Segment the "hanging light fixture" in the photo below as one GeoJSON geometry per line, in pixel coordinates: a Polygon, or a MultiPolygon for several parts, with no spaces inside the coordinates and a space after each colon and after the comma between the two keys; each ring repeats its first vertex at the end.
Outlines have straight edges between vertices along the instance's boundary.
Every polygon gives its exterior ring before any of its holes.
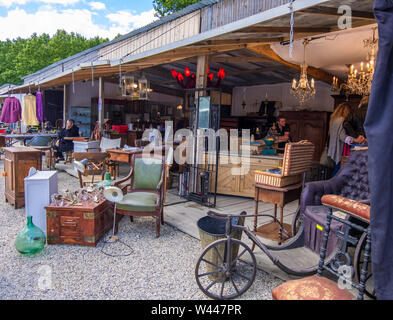
{"type": "Polygon", "coordinates": [[[345,95],[354,94],[364,96],[370,95],[376,62],[376,53],[378,42],[378,40],[375,35],[377,28],[373,28],[373,35],[371,38],[364,40],[364,48],[370,48],[367,57],[367,61],[365,65],[364,62],[361,62],[360,67],[360,71],[353,65],[348,66],[349,70],[347,78],[347,82],[339,85],[337,77],[333,77],[332,91],[339,93],[344,90],[345,95]]]}
{"type": "Polygon", "coordinates": [[[145,76],[139,77],[138,81],[134,75],[127,74],[123,74],[122,77],[122,95],[125,97],[129,97],[133,100],[148,100],[148,94],[153,91],[150,88],[150,84],[146,77],[145,76]]]}
{"type": "Polygon", "coordinates": [[[309,82],[307,74],[307,70],[308,66],[306,63],[306,47],[310,40],[306,40],[303,42],[304,46],[304,60],[301,66],[301,73],[299,81],[297,83],[296,79],[293,79],[292,86],[291,91],[290,89],[291,94],[295,96],[299,101],[302,106],[307,100],[309,100],[316,94],[314,78],[309,82]]]}

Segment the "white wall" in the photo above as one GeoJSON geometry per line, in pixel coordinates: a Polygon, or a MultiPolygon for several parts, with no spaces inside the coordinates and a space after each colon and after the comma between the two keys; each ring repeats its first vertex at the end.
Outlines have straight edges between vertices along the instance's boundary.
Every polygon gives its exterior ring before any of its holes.
{"type": "Polygon", "coordinates": [[[278,101],[282,102],[282,106],[281,111],[288,111],[304,109],[316,111],[327,111],[332,112],[334,109],[334,100],[331,96],[332,94],[330,85],[317,81],[319,82],[315,82],[316,90],[316,95],[304,105],[306,107],[301,108],[295,97],[290,94],[291,83],[286,83],[271,85],[266,85],[247,87],[238,87],[234,88],[232,96],[232,116],[245,116],[249,113],[258,112],[262,101],[266,100],[266,93],[268,101],[278,101]],[[244,110],[242,104],[244,99],[246,103],[246,107],[244,110]]]}

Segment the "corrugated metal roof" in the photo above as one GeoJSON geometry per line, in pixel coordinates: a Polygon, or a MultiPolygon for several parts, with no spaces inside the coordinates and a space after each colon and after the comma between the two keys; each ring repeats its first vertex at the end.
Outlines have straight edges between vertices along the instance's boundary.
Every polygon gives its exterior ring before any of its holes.
{"type": "Polygon", "coordinates": [[[36,72],[26,76],[21,79],[25,79],[39,74],[54,68],[62,64],[81,57],[85,55],[122,41],[137,35],[148,31],[154,28],[177,19],[184,16],[196,11],[215,4],[223,0],[202,0],[200,1],[172,14],[163,17],[145,26],[138,29],[134,30],[127,34],[108,42],[99,45],[81,52],[50,65],[36,72]]]}

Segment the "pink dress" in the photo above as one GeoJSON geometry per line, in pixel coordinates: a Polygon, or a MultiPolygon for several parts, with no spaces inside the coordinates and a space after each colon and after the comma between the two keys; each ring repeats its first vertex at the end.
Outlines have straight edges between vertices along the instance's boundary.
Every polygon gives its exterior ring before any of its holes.
{"type": "Polygon", "coordinates": [[[21,113],[22,111],[20,102],[17,98],[13,97],[8,97],[4,102],[2,112],[0,119],[0,121],[4,123],[11,124],[18,122],[21,118],[21,113]]]}

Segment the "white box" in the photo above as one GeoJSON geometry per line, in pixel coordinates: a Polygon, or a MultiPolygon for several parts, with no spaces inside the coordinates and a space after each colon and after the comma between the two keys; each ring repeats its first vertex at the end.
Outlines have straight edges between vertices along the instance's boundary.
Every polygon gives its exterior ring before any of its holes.
{"type": "Polygon", "coordinates": [[[46,212],[45,207],[49,205],[51,201],[51,196],[58,193],[58,176],[57,171],[41,171],[31,170],[31,174],[24,179],[25,187],[25,208],[26,216],[33,216],[33,224],[38,227],[47,235],[46,216],[46,212]]]}
{"type": "Polygon", "coordinates": [[[86,142],[82,141],[74,141],[74,152],[82,152],[80,153],[87,152],[99,152],[100,145],[100,141],[90,141],[86,142]]]}

